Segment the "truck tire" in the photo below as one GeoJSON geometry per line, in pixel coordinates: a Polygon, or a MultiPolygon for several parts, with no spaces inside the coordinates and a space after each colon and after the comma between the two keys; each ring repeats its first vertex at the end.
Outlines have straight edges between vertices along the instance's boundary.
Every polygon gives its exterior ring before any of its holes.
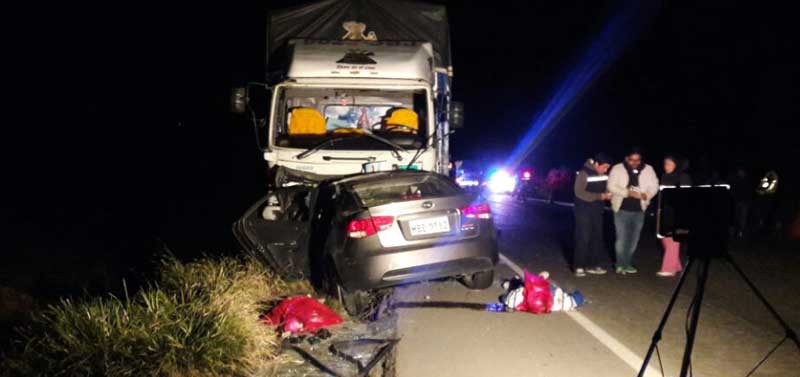
{"type": "Polygon", "coordinates": [[[483,290],[488,288],[492,285],[494,278],[494,270],[488,270],[475,273],[471,275],[468,275],[462,278],[462,282],[467,288],[475,290],[483,290]]]}

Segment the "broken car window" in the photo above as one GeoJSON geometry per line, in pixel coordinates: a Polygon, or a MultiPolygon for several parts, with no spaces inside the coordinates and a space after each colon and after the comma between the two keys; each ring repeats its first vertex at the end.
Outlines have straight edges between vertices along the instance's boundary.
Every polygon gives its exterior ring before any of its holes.
{"type": "Polygon", "coordinates": [[[414,200],[446,196],[457,195],[461,193],[459,188],[451,182],[436,175],[419,175],[419,176],[396,178],[385,180],[354,185],[353,190],[361,201],[364,206],[371,207],[382,205],[392,202],[414,200]]]}

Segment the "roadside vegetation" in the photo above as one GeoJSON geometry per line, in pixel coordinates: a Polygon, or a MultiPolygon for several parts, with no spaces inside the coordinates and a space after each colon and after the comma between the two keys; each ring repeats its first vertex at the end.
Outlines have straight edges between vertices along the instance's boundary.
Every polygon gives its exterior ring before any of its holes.
{"type": "Polygon", "coordinates": [[[307,293],[312,290],[307,283],[285,283],[253,257],[207,257],[186,263],[169,256],[161,260],[157,277],[137,292],[118,297],[113,295],[79,300],[65,299],[33,314],[29,324],[20,329],[11,352],[4,357],[0,374],[16,376],[195,376],[246,375],[257,369],[262,370],[275,359],[279,334],[259,321],[259,315],[278,299],[291,294],[307,293]]]}

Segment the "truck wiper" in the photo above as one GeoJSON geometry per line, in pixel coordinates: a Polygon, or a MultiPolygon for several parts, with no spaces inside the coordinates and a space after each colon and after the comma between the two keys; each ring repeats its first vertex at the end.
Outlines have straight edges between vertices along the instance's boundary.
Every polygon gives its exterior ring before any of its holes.
{"type": "MultiPolygon", "coordinates": [[[[435,137],[436,133],[434,132],[424,140],[423,144],[417,151],[414,155],[410,162],[406,165],[406,170],[412,169],[413,165],[416,161],[428,148],[428,144],[431,138],[435,137]]],[[[453,134],[456,130],[450,130],[447,134],[443,135],[443,138],[453,134]]]]}
{"type": "Polygon", "coordinates": [[[402,147],[386,139],[376,135],[370,132],[365,132],[363,135],[367,136],[373,139],[383,143],[393,148],[392,154],[398,161],[402,161],[403,159],[399,152],[400,151],[404,151],[406,150],[402,147]]]}
{"type": "Polygon", "coordinates": [[[343,139],[365,136],[392,147],[392,155],[399,161],[403,160],[402,156],[398,151],[404,151],[404,148],[384,138],[378,136],[371,133],[366,132],[355,136],[345,136],[328,139],[296,155],[295,158],[299,160],[303,159],[325,147],[332,145],[343,139]]]}
{"type": "Polygon", "coordinates": [[[299,160],[303,159],[326,146],[333,145],[338,141],[343,139],[347,137],[337,137],[335,138],[327,139],[312,147],[296,155],[295,158],[299,160]]]}

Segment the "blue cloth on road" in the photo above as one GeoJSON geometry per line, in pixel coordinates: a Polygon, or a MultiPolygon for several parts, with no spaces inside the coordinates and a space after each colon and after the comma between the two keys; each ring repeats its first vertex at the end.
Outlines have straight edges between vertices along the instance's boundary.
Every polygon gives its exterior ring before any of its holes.
{"type": "Polygon", "coordinates": [[[634,253],[637,247],[644,221],[644,212],[640,211],[634,211],[620,210],[614,214],[614,220],[616,231],[616,240],[615,244],[616,258],[616,267],[632,267],[632,262],[634,253]]]}

